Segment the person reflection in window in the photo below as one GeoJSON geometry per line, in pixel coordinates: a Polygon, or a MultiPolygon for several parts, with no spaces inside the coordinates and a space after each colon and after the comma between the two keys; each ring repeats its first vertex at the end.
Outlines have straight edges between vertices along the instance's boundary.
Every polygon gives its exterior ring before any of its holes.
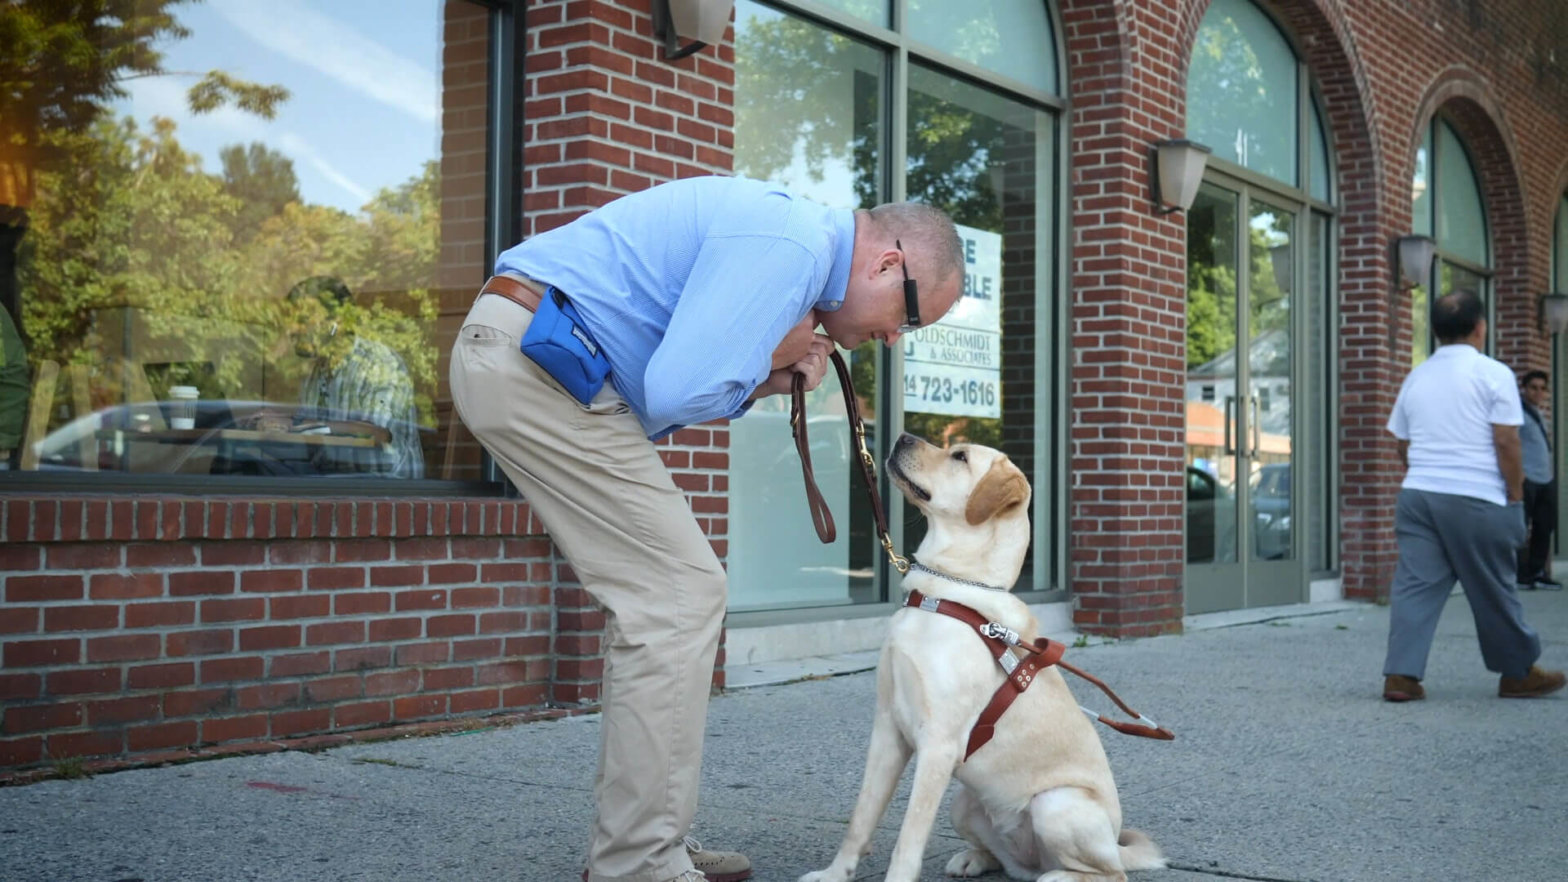
{"type": "Polygon", "coordinates": [[[313,318],[293,335],[297,354],[312,361],[311,371],[301,386],[300,403],[327,424],[333,433],[354,434],[354,424],[376,429],[370,433],[382,443],[370,448],[323,448],[323,455],[331,455],[331,471],[362,471],[409,479],[423,477],[424,463],[417,430],[412,381],[401,357],[385,344],[356,333],[351,322],[344,321],[346,308],[353,296],[343,281],[331,276],[315,276],[299,282],[286,297],[292,303],[309,305],[313,318]]]}

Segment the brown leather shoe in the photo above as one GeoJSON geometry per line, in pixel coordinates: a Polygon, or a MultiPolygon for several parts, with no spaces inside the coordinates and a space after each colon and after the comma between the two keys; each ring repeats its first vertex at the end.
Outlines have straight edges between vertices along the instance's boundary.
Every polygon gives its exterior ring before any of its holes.
{"type": "Polygon", "coordinates": [[[1404,702],[1424,699],[1424,689],[1418,680],[1404,675],[1387,675],[1385,679],[1385,684],[1383,694],[1385,700],[1391,702],[1404,702]]]}
{"type": "Polygon", "coordinates": [[[1545,670],[1533,665],[1524,678],[1500,677],[1498,693],[1500,697],[1511,698],[1536,698],[1551,694],[1563,688],[1568,679],[1563,672],[1545,670]]]}

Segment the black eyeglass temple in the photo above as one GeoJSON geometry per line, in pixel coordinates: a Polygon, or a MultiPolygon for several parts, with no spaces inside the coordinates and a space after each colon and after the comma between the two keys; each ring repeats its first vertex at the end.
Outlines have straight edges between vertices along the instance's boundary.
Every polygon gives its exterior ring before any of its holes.
{"type": "Polygon", "coordinates": [[[906,306],[906,325],[910,327],[919,327],[921,323],[919,310],[917,282],[909,277],[907,269],[907,261],[900,240],[895,239],[895,244],[901,253],[901,271],[903,275],[903,287],[906,306]]]}

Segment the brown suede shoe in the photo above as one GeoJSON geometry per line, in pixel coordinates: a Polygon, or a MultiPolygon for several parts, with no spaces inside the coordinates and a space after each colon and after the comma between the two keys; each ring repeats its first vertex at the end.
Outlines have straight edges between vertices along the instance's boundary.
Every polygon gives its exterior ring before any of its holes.
{"type": "Polygon", "coordinates": [[[1563,688],[1568,679],[1563,672],[1545,670],[1533,665],[1525,677],[1517,678],[1500,677],[1498,693],[1500,697],[1511,698],[1534,698],[1546,696],[1563,688]]]}
{"type": "Polygon", "coordinates": [[[740,853],[706,850],[698,840],[688,835],[683,840],[695,869],[702,872],[708,882],[741,882],[748,879],[753,875],[750,860],[740,853]]]}
{"type": "Polygon", "coordinates": [[[1383,694],[1385,700],[1391,702],[1404,702],[1425,699],[1424,690],[1419,681],[1410,677],[1402,675],[1387,675],[1385,679],[1385,684],[1383,694]]]}
{"type": "MultiPolygon", "coordinates": [[[[750,860],[740,853],[706,850],[698,840],[689,835],[682,839],[695,869],[668,881],[670,882],[688,882],[688,877],[694,882],[742,882],[752,877],[752,870],[750,860]]],[[[588,871],[584,868],[581,879],[588,882],[588,871]]]]}

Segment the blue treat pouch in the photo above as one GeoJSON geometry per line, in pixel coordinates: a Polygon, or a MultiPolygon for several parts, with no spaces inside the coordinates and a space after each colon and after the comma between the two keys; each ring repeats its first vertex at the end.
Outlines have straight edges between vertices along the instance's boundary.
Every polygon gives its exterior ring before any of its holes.
{"type": "Polygon", "coordinates": [[[520,351],[554,378],[575,398],[584,405],[588,405],[602,388],[610,372],[610,365],[601,348],[586,328],[579,313],[560,291],[551,286],[542,299],[520,343],[520,351]]]}

